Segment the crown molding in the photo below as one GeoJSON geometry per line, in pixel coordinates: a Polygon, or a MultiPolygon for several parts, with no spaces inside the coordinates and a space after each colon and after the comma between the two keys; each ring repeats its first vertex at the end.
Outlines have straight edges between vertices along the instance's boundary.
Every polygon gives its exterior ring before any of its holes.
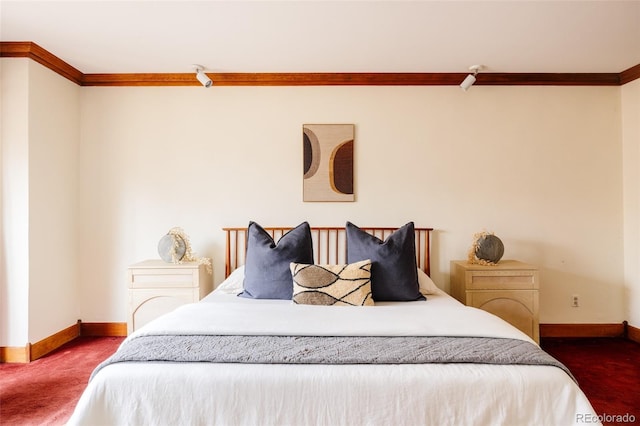
{"type": "Polygon", "coordinates": [[[621,72],[620,75],[620,85],[623,85],[640,78],[640,64],[637,65],[632,67],[628,69],[621,72]]]}
{"type": "Polygon", "coordinates": [[[84,74],[81,85],[84,86],[195,86],[200,84],[195,77],[195,73],[179,74],[155,73],[125,73],[121,74],[84,74]]]}
{"type": "Polygon", "coordinates": [[[0,57],[19,57],[32,59],[62,76],[79,85],[82,84],[83,73],[33,42],[0,42],[0,57]]]}
{"type": "Polygon", "coordinates": [[[559,86],[616,86],[620,85],[619,73],[482,73],[477,75],[477,80],[474,85],[552,85],[559,86]]]}
{"type": "MultiPolygon", "coordinates": [[[[207,73],[216,86],[356,86],[360,85],[373,86],[409,86],[458,85],[468,73],[207,73]]],[[[0,57],[20,57],[32,59],[80,86],[200,86],[193,73],[153,73],[85,74],[49,52],[33,42],[0,42],[0,57]]],[[[507,85],[511,86],[526,85],[581,86],[619,86],[640,78],[640,64],[618,73],[479,73],[476,85],[507,85]]]]}
{"type": "MultiPolygon", "coordinates": [[[[214,86],[392,86],[427,86],[458,85],[466,77],[467,73],[207,73],[214,86]]],[[[525,73],[484,73],[478,75],[476,85],[587,85],[598,86],[603,85],[618,86],[620,81],[618,73],[585,73],[581,74],[525,73]]],[[[86,74],[81,82],[83,86],[200,86],[193,73],[186,74],[86,74]]]]}

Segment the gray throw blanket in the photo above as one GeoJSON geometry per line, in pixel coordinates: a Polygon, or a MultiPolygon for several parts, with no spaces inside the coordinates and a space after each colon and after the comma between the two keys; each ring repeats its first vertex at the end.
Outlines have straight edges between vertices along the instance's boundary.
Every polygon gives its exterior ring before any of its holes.
{"type": "Polygon", "coordinates": [[[399,364],[454,363],[544,365],[555,366],[562,369],[575,380],[568,369],[561,363],[532,343],[515,339],[479,337],[365,337],[280,336],[193,335],[152,335],[137,337],[124,343],[116,353],[97,367],[92,374],[91,379],[103,368],[111,364],[121,362],[197,362],[230,363],[291,364],[399,364]]]}

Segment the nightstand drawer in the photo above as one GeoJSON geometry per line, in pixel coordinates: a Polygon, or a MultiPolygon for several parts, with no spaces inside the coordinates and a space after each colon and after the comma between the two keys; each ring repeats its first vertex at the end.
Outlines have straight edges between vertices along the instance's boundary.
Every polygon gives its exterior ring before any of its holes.
{"type": "Polygon", "coordinates": [[[538,285],[537,272],[528,270],[522,271],[512,271],[514,270],[498,271],[466,271],[466,288],[478,290],[489,289],[537,289],[538,285]]]}
{"type": "Polygon", "coordinates": [[[198,287],[198,268],[191,268],[182,270],[168,269],[142,269],[130,270],[130,288],[164,288],[187,287],[198,287]]]}

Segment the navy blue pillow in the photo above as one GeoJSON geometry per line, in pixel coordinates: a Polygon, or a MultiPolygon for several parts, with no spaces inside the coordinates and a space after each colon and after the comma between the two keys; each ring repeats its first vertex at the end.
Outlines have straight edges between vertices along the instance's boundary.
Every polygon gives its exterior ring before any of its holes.
{"type": "Polygon", "coordinates": [[[372,293],[374,301],[406,301],[425,300],[424,296],[420,293],[419,288],[415,247],[415,233],[413,221],[408,223],[387,237],[384,242],[378,238],[362,230],[352,223],[346,222],[347,263],[351,263],[368,259],[372,260],[371,279],[372,293]]]}
{"type": "Polygon", "coordinates": [[[276,244],[270,234],[259,225],[254,222],[250,222],[247,231],[247,246],[245,262],[245,274],[243,286],[243,291],[238,296],[247,298],[260,299],[280,299],[291,300],[293,292],[293,281],[290,269],[290,262],[313,264],[313,246],[309,223],[304,222],[283,235],[276,244]]]}

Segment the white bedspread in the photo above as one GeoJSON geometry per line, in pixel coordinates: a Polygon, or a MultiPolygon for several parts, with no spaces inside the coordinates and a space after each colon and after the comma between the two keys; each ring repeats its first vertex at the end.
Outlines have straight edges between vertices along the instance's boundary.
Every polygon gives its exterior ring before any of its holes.
{"type": "MultiPolygon", "coordinates": [[[[581,420],[595,413],[584,395],[568,375],[559,368],[539,366],[506,366],[466,364],[388,365],[285,365],[186,363],[121,363],[111,365],[100,371],[84,392],[68,424],[103,425],[379,425],[559,425],[582,424],[581,420]]],[[[371,335],[488,336],[530,340],[527,336],[496,317],[480,310],[463,306],[445,294],[431,295],[426,302],[380,303],[372,307],[332,307],[295,305],[288,301],[255,301],[215,292],[199,303],[184,306],[148,324],[130,337],[147,334],[182,334],[371,335]]]]}

